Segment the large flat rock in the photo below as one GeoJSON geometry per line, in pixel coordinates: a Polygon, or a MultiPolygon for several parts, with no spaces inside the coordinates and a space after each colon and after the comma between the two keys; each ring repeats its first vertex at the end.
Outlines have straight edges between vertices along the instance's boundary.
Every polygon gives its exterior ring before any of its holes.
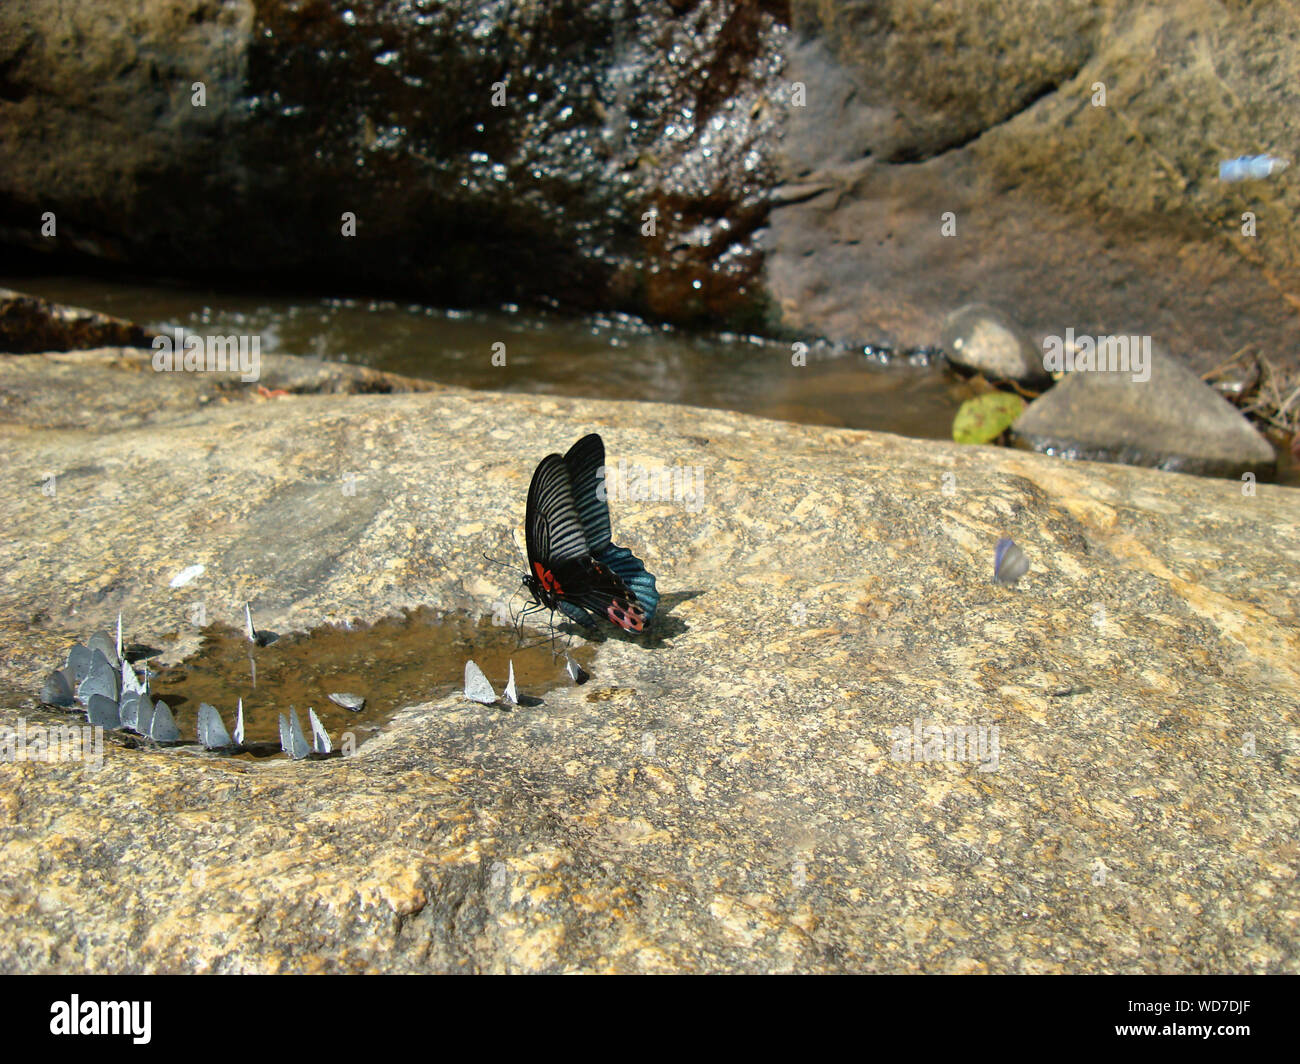
{"type": "MultiPolygon", "coordinates": [[[[264,626],[280,631],[417,604],[482,611],[516,588],[479,553],[508,553],[535,461],[591,430],[604,434],[611,461],[702,471],[701,501],[614,499],[614,533],[652,566],[664,596],[657,640],[601,643],[588,685],[545,691],[545,705],[509,713],[448,698],[410,707],[353,757],[318,763],[254,762],[106,746],[104,765],[0,763],[0,967],[7,971],[615,971],[1276,972],[1297,970],[1300,671],[1300,504],[1294,491],[1263,485],[1249,498],[1234,483],[655,405],[443,391],[420,394],[312,394],[268,401],[177,401],[145,425],[87,421],[52,430],[13,407],[1,425],[0,506],[9,535],[0,544],[0,725],[44,719],[28,696],[72,641],[126,613],[133,632],[161,646],[185,643],[189,603],[202,596],[211,619],[235,622],[242,601],[256,598],[264,626]],[[997,761],[895,760],[895,728],[907,733],[921,725],[998,727],[997,761]],[[993,544],[1004,533],[1022,545],[1033,567],[1013,590],[990,584],[993,544]],[[205,576],[177,590],[168,579],[197,562],[205,576]]],[[[146,377],[109,352],[79,363],[80,379],[110,396],[146,377]]],[[[46,363],[53,383],[60,363],[38,357],[0,362],[0,390],[46,363]]]]}

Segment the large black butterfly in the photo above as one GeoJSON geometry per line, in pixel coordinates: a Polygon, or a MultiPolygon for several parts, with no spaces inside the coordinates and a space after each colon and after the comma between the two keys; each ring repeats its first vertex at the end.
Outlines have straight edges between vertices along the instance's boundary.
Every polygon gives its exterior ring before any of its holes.
{"type": "Polygon", "coordinates": [[[526,536],[529,571],[523,580],[537,606],[557,610],[588,628],[597,626],[593,617],[604,617],[627,631],[642,633],[652,621],[659,598],[654,577],[630,550],[612,544],[608,502],[600,488],[604,473],[605,453],[602,437],[592,433],[579,440],[562,458],[557,452],[544,457],[535,470],[527,497],[526,536]]]}

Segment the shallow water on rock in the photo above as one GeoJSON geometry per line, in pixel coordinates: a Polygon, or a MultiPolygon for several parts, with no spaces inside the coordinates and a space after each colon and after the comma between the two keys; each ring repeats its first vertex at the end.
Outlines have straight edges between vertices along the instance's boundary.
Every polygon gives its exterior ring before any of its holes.
{"type": "Polygon", "coordinates": [[[914,365],[900,355],[808,351],[806,366],[792,366],[792,345],[737,335],[702,337],[616,315],[582,319],[506,309],[496,312],[450,310],[382,300],[299,298],[235,293],[88,278],[54,276],[0,278],[0,284],[62,303],[117,315],[154,329],[175,325],[199,334],[260,336],[261,352],[311,355],[476,389],[595,398],[646,400],[732,410],[801,423],[878,430],[919,438],[950,439],[953,415],[972,389],[933,365],[914,365]],[[504,344],[506,366],[493,365],[495,344],[504,344]]]}
{"type": "MultiPolygon", "coordinates": [[[[408,615],[350,627],[325,626],[308,632],[285,634],[266,646],[252,646],[241,630],[218,625],[207,628],[199,650],[181,663],[160,668],[152,680],[151,695],[168,703],[186,742],[195,740],[198,706],[204,701],[217,707],[227,731],[234,732],[237,700],[243,698],[246,743],[255,747],[246,757],[280,753],[278,716],[295,707],[308,742],[312,733],[307,710],[314,709],[338,751],[347,732],[357,747],[379,732],[401,707],[441,698],[463,688],[465,661],[471,657],[483,670],[501,698],[512,659],[519,693],[537,698],[552,688],[571,684],[563,656],[554,659],[550,640],[535,630],[524,630],[525,648],[519,649],[515,628],[460,615],[446,616],[421,608],[408,615]],[[358,713],[332,702],[330,693],[355,694],[366,700],[358,713]]],[[[580,644],[569,651],[572,657],[591,672],[594,647],[580,644]]],[[[563,650],[565,637],[556,635],[556,649],[563,650]]]]}

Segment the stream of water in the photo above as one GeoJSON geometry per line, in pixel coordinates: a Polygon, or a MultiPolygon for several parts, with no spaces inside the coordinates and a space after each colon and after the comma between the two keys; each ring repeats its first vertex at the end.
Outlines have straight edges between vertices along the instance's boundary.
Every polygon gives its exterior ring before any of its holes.
{"type": "MultiPolygon", "coordinates": [[[[52,275],[0,277],[0,285],[69,305],[90,308],[157,329],[179,326],[195,332],[260,336],[261,352],[315,356],[475,389],[594,398],[646,400],[730,410],[800,423],[881,431],[917,438],[950,440],[953,416],[975,388],[934,361],[872,351],[844,352],[810,349],[805,366],[793,367],[791,344],[731,334],[705,336],[652,325],[627,316],[605,315],[580,319],[508,306],[495,311],[448,309],[381,299],[222,291],[143,281],[52,275]],[[505,344],[506,366],[493,365],[493,353],[505,344]]],[[[1300,488],[1300,469],[1277,443],[1277,483],[1300,488]]]]}
{"type": "Polygon", "coordinates": [[[737,335],[700,336],[615,315],[578,319],[508,307],[497,311],[463,311],[373,299],[272,296],[168,286],[151,283],[57,276],[0,278],[0,284],[61,303],[98,310],[154,328],[176,326],[207,333],[260,335],[262,352],[313,355],[468,388],[598,398],[649,400],[731,410],[802,423],[886,431],[919,438],[950,439],[953,417],[962,400],[973,393],[965,383],[931,365],[913,365],[905,358],[809,351],[806,366],[793,367],[791,345],[737,335]],[[492,355],[496,344],[505,344],[507,367],[493,366],[492,355]]]}

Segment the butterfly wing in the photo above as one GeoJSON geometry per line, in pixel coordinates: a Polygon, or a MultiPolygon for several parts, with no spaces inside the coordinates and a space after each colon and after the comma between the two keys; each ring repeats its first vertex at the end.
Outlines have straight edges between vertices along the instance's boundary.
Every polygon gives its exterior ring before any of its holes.
{"type": "MultiPolygon", "coordinates": [[[[583,558],[556,569],[554,573],[564,588],[558,606],[568,616],[589,627],[594,627],[594,622],[578,614],[587,611],[631,632],[642,632],[650,618],[638,595],[627,586],[617,572],[609,566],[588,555],[583,558]]],[[[612,548],[632,558],[631,553],[622,548],[612,548]]],[[[653,592],[653,577],[646,575],[653,592]]]]}
{"type": "Polygon", "coordinates": [[[569,472],[573,496],[588,548],[593,555],[598,555],[611,542],[611,528],[607,495],[604,490],[605,447],[599,434],[589,434],[573,445],[564,457],[564,463],[569,472]]]}
{"type": "MultiPolygon", "coordinates": [[[[659,598],[654,577],[630,550],[612,544],[606,480],[605,451],[602,438],[597,434],[590,434],[577,442],[565,455],[564,462],[570,473],[573,493],[589,551],[600,567],[610,570],[633,595],[644,613],[644,624],[652,620],[659,598]]],[[[605,615],[609,603],[605,603],[599,612],[605,615]]]]}
{"type": "Polygon", "coordinates": [[[611,544],[596,557],[596,561],[614,573],[635,596],[645,615],[644,624],[649,625],[653,619],[659,598],[655,577],[648,572],[643,562],[628,549],[611,544]]]}
{"type": "Polygon", "coordinates": [[[490,682],[477,664],[471,660],[466,661],[464,673],[464,683],[463,690],[466,697],[474,701],[487,705],[494,704],[497,700],[496,693],[490,682]]]}
{"type": "Polygon", "coordinates": [[[546,570],[570,560],[579,558],[588,553],[588,547],[575,503],[568,469],[560,455],[551,453],[540,462],[533,475],[526,507],[526,543],[529,563],[535,577],[542,578],[542,573],[536,570],[539,563],[546,570]]]}
{"type": "Polygon", "coordinates": [[[629,550],[611,544],[608,504],[598,491],[605,460],[603,441],[594,433],[579,440],[562,459],[557,453],[546,456],[534,471],[525,512],[530,585],[539,601],[587,627],[596,626],[590,614],[606,618],[628,631],[639,632],[649,623],[659,598],[653,577],[629,550]]]}
{"type": "Polygon", "coordinates": [[[1004,538],[998,541],[995,550],[995,562],[994,581],[1007,586],[1013,586],[1029,569],[1029,561],[1020,548],[1009,538],[1004,538]]]}
{"type": "Polygon", "coordinates": [[[557,608],[571,619],[588,628],[597,628],[596,622],[584,608],[564,599],[558,599],[557,608]]]}

